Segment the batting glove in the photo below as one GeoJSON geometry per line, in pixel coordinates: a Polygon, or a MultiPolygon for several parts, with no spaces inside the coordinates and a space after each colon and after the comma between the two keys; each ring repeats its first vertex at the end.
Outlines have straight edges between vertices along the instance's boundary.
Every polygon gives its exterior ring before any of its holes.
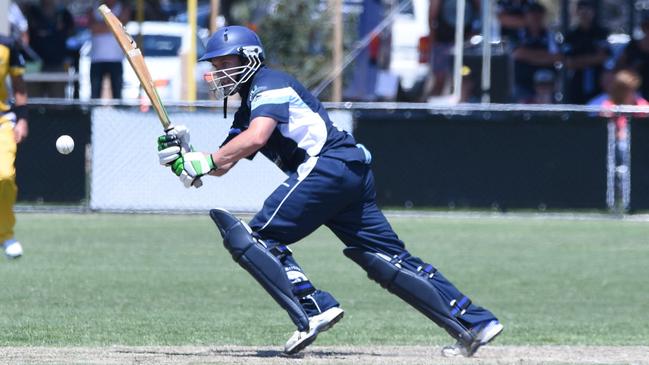
{"type": "Polygon", "coordinates": [[[201,177],[218,168],[214,163],[210,154],[205,154],[201,152],[189,152],[183,154],[172,163],[172,170],[180,179],[185,187],[188,188],[192,186],[199,187],[201,177]]]}
{"type": "Polygon", "coordinates": [[[166,132],[166,134],[158,137],[157,141],[158,147],[158,156],[161,165],[170,166],[184,153],[193,151],[189,143],[190,137],[189,131],[187,127],[183,125],[179,125],[174,127],[166,132]]]}

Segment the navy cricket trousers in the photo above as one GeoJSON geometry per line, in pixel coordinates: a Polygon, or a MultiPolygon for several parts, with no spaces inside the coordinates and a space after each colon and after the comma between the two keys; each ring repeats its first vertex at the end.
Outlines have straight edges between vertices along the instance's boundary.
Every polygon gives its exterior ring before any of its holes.
{"type": "MultiPolygon", "coordinates": [[[[406,260],[415,267],[426,265],[420,258],[409,255],[404,246],[377,205],[373,174],[369,165],[359,162],[347,162],[327,157],[320,156],[309,174],[303,173],[301,178],[297,173],[293,174],[267,198],[262,209],[250,222],[251,228],[264,240],[272,245],[287,245],[301,240],[322,225],[326,225],[346,246],[361,247],[368,251],[382,253],[392,257],[400,255],[409,256],[406,260]]],[[[312,316],[338,304],[331,294],[319,290],[305,300],[299,299],[308,315],[312,316]]],[[[495,319],[494,315],[487,310],[471,303],[465,313],[458,319],[469,329],[481,323],[495,319]]],[[[455,298],[464,298],[463,294],[439,272],[432,277],[441,296],[449,302],[455,298]]],[[[293,257],[289,256],[282,261],[291,282],[306,280],[306,277],[293,257]]]]}

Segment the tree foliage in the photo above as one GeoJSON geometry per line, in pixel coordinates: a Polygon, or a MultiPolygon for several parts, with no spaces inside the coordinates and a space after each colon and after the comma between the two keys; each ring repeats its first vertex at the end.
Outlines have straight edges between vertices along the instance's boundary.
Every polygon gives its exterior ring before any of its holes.
{"type": "Polygon", "coordinates": [[[330,13],[319,1],[307,0],[279,0],[258,25],[258,31],[265,49],[268,64],[291,74],[309,87],[320,81],[317,76],[322,75],[331,69],[331,37],[332,27],[330,13]]]}

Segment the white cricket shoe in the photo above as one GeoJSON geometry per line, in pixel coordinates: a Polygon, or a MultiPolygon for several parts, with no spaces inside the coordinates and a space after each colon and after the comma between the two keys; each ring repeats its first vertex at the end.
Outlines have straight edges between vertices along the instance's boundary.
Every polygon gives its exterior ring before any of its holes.
{"type": "Polygon", "coordinates": [[[17,240],[13,239],[9,239],[4,242],[3,245],[6,257],[13,259],[21,257],[23,253],[23,249],[21,245],[17,240]]]}
{"type": "Polygon", "coordinates": [[[445,357],[470,357],[474,355],[479,348],[491,342],[503,331],[504,327],[498,320],[493,320],[477,331],[476,337],[472,344],[468,348],[458,341],[455,345],[445,346],[442,350],[442,355],[445,357]]]}
{"type": "Polygon", "coordinates": [[[338,307],[333,307],[315,316],[309,318],[309,330],[302,332],[296,330],[286,343],[284,353],[291,355],[297,353],[315,341],[318,334],[328,330],[344,316],[344,311],[338,307]]]}

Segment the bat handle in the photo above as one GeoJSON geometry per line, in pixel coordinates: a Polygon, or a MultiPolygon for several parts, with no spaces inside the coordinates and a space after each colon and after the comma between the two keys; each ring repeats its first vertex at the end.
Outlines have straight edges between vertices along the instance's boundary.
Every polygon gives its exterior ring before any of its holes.
{"type": "MultiPolygon", "coordinates": [[[[200,188],[203,184],[201,178],[197,178],[193,181],[192,185],[196,188],[200,188]]],[[[181,154],[183,154],[190,151],[190,146],[186,145],[187,146],[181,146],[181,154]]],[[[167,133],[175,128],[174,124],[169,124],[164,130],[165,133],[167,133]]]]}

